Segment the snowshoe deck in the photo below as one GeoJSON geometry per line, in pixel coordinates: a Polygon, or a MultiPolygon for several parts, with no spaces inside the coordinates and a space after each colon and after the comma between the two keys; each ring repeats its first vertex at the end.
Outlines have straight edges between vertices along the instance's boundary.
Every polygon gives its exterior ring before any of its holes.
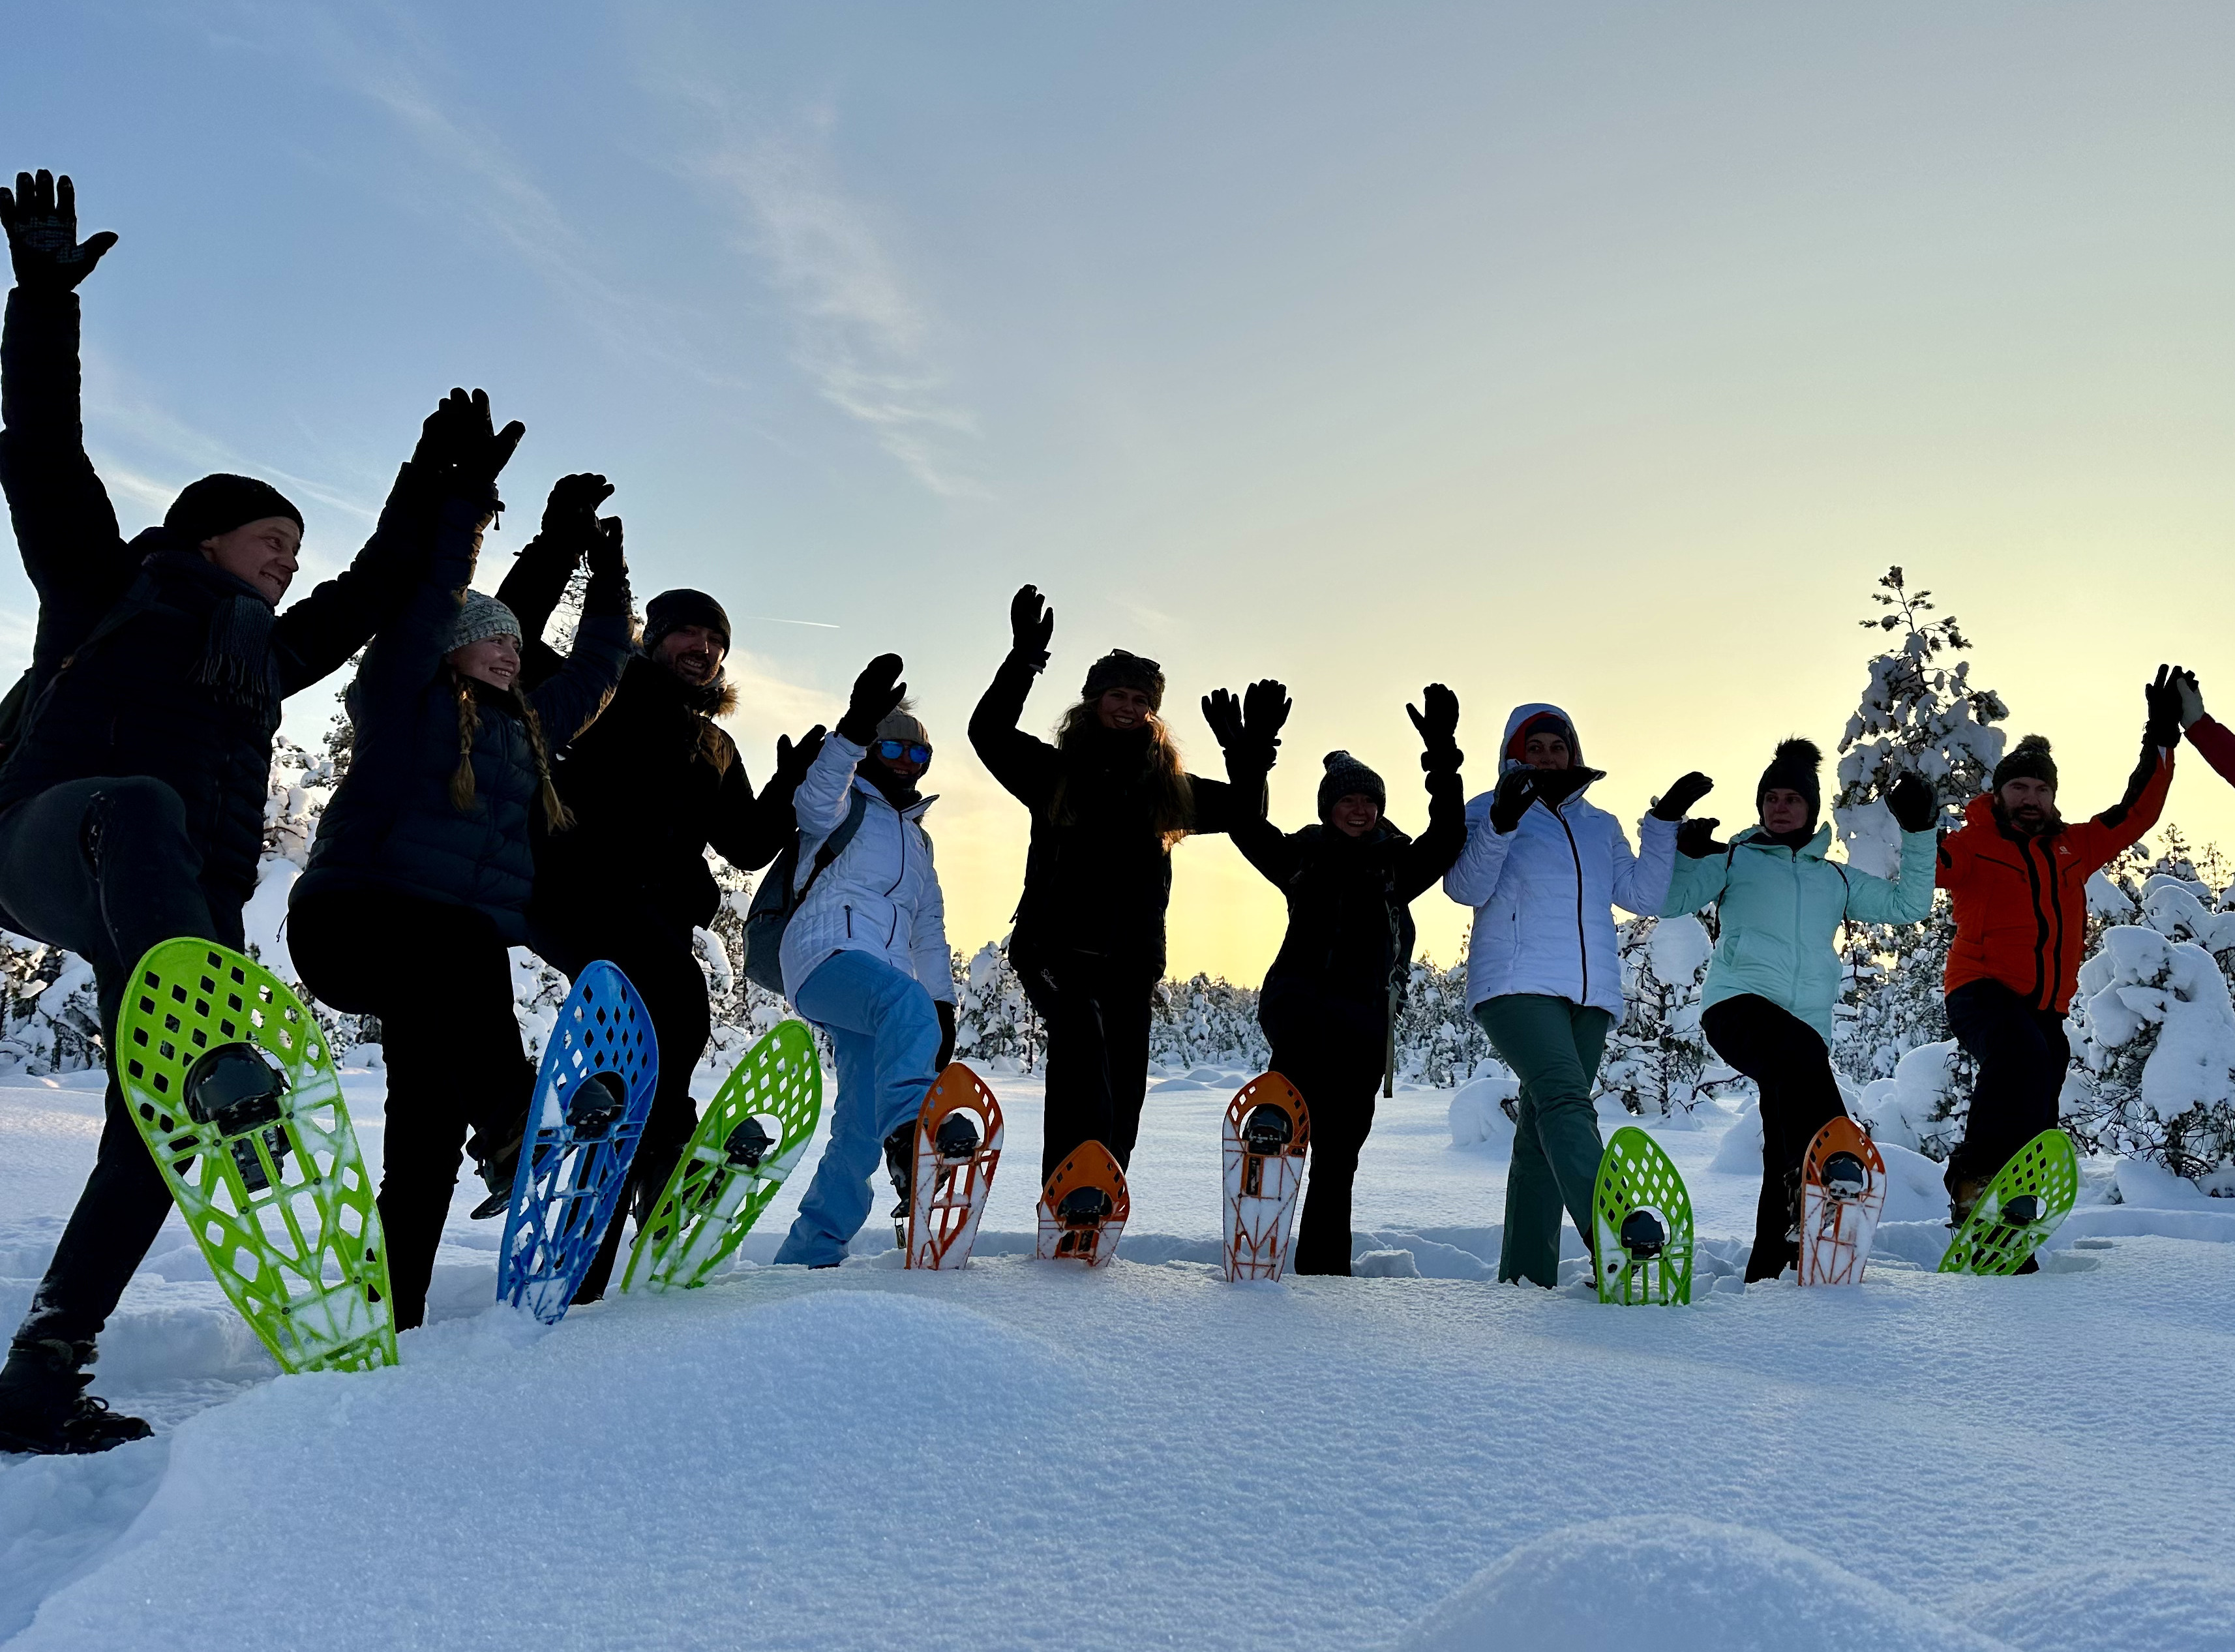
{"type": "Polygon", "coordinates": [[[186,938],[155,946],[138,964],[119,1016],[120,1085],[133,1118],[220,1287],[285,1371],[374,1368],[397,1360],[382,1229],[372,1190],[323,1033],[310,1011],[285,984],[254,961],[215,944],[186,938]],[[272,1084],[233,1085],[220,1095],[188,1083],[200,1065],[231,1053],[242,1078],[266,1067],[272,1084]]]}
{"type": "Polygon", "coordinates": [[[934,1083],[919,1113],[915,1132],[908,1229],[904,1268],[934,1269],[960,1268],[967,1262],[1000,1158],[1005,1135],[1001,1110],[992,1091],[967,1065],[952,1062],[934,1083]],[[975,1139],[963,1156],[950,1157],[939,1147],[943,1127],[951,1141],[960,1140],[961,1132],[949,1120],[967,1124],[975,1139]]]}
{"type": "Polygon", "coordinates": [[[2074,1208],[2080,1175],[2071,1137],[2054,1126],[2035,1137],[2006,1163],[1982,1195],[1942,1259],[1937,1272],[2002,1275],[2015,1273],[2053,1233],[2074,1208]],[[2031,1221],[2011,1221],[2005,1212],[2014,1201],[2029,1197],[2038,1203],[2038,1215],[2031,1221]]]}
{"type": "Polygon", "coordinates": [[[1593,1193],[1593,1264],[1601,1302],[1678,1304],[1689,1302],[1693,1265],[1694,1217],[1688,1194],[1673,1163],[1648,1134],[1635,1126],[1623,1126],[1613,1132],[1603,1156],[1593,1193]],[[1641,1241],[1641,1232],[1652,1236],[1649,1244],[1641,1241]],[[1658,1221],[1638,1222],[1641,1215],[1658,1221]]]}
{"type": "Polygon", "coordinates": [[[811,1032],[803,1022],[787,1019],[757,1040],[732,1070],[702,1118],[650,1217],[636,1236],[623,1284],[624,1291],[696,1288],[737,1248],[800,1160],[816,1129],[822,1106],[822,1068],[811,1032]]]}
{"type": "Polygon", "coordinates": [[[1103,1144],[1089,1141],[1073,1150],[1048,1178],[1039,1204],[1039,1236],[1036,1255],[1042,1259],[1079,1260],[1091,1268],[1114,1258],[1130,1212],[1130,1197],[1122,1168],[1103,1144]]]}
{"type": "Polygon", "coordinates": [[[1308,1111],[1302,1095],[1281,1073],[1267,1072],[1246,1084],[1231,1102],[1225,1117],[1223,1165],[1226,1220],[1225,1269],[1227,1280],[1280,1280],[1287,1265],[1294,1217],[1304,1177],[1310,1131],[1308,1111]]]}
{"type": "Polygon", "coordinates": [[[1804,1154],[1799,1276],[1801,1285],[1860,1283],[1887,1194],[1887,1172],[1882,1157],[1868,1134],[1851,1118],[1841,1115],[1825,1123],[1804,1154]],[[1825,1166],[1843,1153],[1858,1161],[1866,1177],[1865,1190],[1858,1197],[1838,1197],[1825,1185],[1825,1166]]]}
{"type": "Polygon", "coordinates": [[[597,960],[585,967],[562,1006],[540,1066],[500,1252],[498,1301],[528,1309],[547,1325],[561,1320],[611,1222],[656,1088],[659,1048],[650,1018],[635,990],[614,964],[597,960]]]}

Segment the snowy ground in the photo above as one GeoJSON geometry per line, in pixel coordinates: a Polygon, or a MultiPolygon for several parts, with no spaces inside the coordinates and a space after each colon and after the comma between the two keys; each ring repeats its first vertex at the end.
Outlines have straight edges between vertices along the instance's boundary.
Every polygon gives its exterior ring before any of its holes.
{"type": "MultiPolygon", "coordinates": [[[[278,1380],[174,1223],[105,1339],[102,1392],[160,1423],[158,1438],[94,1459],[0,1459],[0,1636],[9,1648],[960,1646],[1552,1648],[2235,1648],[2230,1360],[2235,1343],[2235,1210],[2166,1179],[2128,1174],[2118,1204],[2101,1169],[2041,1276],[1998,1282],[1932,1275],[1945,1236],[1931,1167],[1895,1150],[1893,1204],[1868,1282],[1858,1289],[1737,1288],[1755,1189],[1747,1121],[1726,1111],[1659,1136],[1688,1180],[1705,1242],[1697,1302],[1688,1310],[1603,1308],[1576,1284],[1551,1293],[1493,1284],[1505,1146],[1452,1146],[1448,1092],[1406,1089],[1385,1104],[1359,1180],[1357,1248],[1380,1276],[1230,1288],[1216,1277],[1219,1119],[1236,1076],[1204,1073],[1155,1092],[1134,1168],[1134,1218],[1120,1262],[1094,1275],[1028,1258],[1039,1098],[1035,1080],[996,1075],[1010,1133],[976,1264],[957,1275],[903,1274],[875,1221],[852,1263],[832,1274],[747,1265],[699,1293],[582,1309],[551,1333],[490,1308],[496,1227],[454,1216],[429,1328],[405,1336],[398,1370],[278,1380]]],[[[0,1315],[14,1322],[91,1158],[99,1091],[76,1078],[0,1086],[0,1315]]],[[[348,1081],[370,1157],[380,1152],[379,1078],[348,1081]]],[[[746,1249],[764,1262],[791,1211],[785,1200],[746,1249]]]]}

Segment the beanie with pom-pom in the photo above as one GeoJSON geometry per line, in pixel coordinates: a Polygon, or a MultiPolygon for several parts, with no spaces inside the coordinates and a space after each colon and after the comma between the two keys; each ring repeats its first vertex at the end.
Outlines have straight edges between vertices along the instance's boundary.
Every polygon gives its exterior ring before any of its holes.
{"type": "Polygon", "coordinates": [[[2035,734],[2028,734],[1996,764],[1992,776],[1992,790],[1998,790],[2011,779],[2033,778],[2054,788],[2058,784],[2057,770],[2048,738],[2035,734]]]}
{"type": "Polygon", "coordinates": [[[1378,810],[1386,810],[1386,787],[1380,776],[1344,750],[1329,752],[1323,760],[1325,771],[1318,790],[1318,813],[1322,823],[1328,821],[1333,805],[1345,796],[1358,794],[1372,796],[1378,810]]]}
{"type": "Polygon", "coordinates": [[[1757,810],[1766,793],[1773,789],[1786,789],[1803,796],[1808,805],[1808,829],[1813,830],[1820,810],[1820,783],[1819,772],[1822,759],[1819,749],[1810,740],[1794,736],[1778,744],[1771,764],[1764,770],[1757,787],[1757,810]]]}

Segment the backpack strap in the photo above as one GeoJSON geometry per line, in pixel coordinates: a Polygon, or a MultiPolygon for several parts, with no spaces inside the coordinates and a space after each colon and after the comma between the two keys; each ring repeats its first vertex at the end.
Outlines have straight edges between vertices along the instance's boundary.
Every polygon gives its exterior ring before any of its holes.
{"type": "Polygon", "coordinates": [[[858,786],[851,789],[847,816],[818,848],[808,877],[790,900],[790,909],[796,912],[818,878],[841,855],[858,832],[865,816],[868,797],[858,786]]]}
{"type": "Polygon", "coordinates": [[[43,683],[36,678],[37,665],[27,666],[4,698],[0,698],[0,761],[3,761],[29,736],[56,685],[82,654],[155,604],[157,586],[152,574],[142,569],[121,598],[105,612],[91,630],[60,660],[43,683]]]}

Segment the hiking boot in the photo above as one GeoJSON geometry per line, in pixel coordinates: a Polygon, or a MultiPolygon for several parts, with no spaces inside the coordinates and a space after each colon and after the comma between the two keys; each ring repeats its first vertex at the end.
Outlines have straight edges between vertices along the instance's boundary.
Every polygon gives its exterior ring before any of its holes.
{"type": "Polygon", "coordinates": [[[1649,1259],[1662,1255],[1667,1238],[1666,1228],[1654,1211],[1642,1208],[1631,1211],[1624,1219],[1619,1233],[1619,1243],[1632,1258],[1649,1259]]]}
{"type": "Polygon", "coordinates": [[[1986,1181],[1982,1178],[1963,1178],[1956,1181],[1950,1189],[1950,1218],[1948,1225],[1953,1229],[1960,1229],[1969,1219],[1986,1186],[1986,1181]]]}
{"type": "Polygon", "coordinates": [[[1840,1151],[1832,1155],[1824,1161],[1820,1172],[1820,1180],[1825,1195],[1833,1201],[1844,1202],[1864,1198],[1868,1190],[1868,1176],[1865,1164],[1856,1154],[1840,1151]]]}
{"type": "Polygon", "coordinates": [[[979,1134],[975,1121],[966,1112],[953,1112],[942,1120],[934,1137],[935,1150],[942,1160],[950,1163],[960,1163],[971,1157],[979,1149],[979,1134]]]}
{"type": "Polygon", "coordinates": [[[1999,1214],[2000,1222],[2005,1226],[2025,1227],[2040,1222],[2045,1213],[2045,1202],[2037,1195],[2023,1194],[2013,1197],[2004,1203],[1999,1214]]]}
{"type": "Polygon", "coordinates": [[[1078,1229],[1096,1227],[1105,1219],[1112,1208],[1110,1197],[1104,1190],[1093,1187],[1078,1187],[1065,1194],[1056,1208],[1055,1215],[1059,1223],[1066,1229],[1078,1229]]]}
{"type": "Polygon", "coordinates": [[[1246,1118],[1241,1134],[1245,1150],[1255,1156],[1267,1156],[1279,1153],[1287,1147],[1294,1134],[1294,1121],[1284,1109],[1267,1104],[1261,1104],[1246,1118]]]}
{"type": "Polygon", "coordinates": [[[83,1392],[92,1378],[84,1369],[95,1361],[95,1344],[50,1340],[16,1341],[0,1373],[0,1452],[50,1454],[89,1454],[152,1435],[153,1430],[143,1419],[112,1412],[104,1400],[83,1392]]]}

